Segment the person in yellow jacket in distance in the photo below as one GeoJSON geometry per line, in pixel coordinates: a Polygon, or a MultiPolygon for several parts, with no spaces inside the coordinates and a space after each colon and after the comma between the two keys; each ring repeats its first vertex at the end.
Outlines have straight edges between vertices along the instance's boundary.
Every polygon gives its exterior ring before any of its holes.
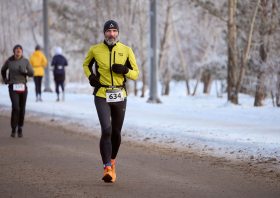
{"type": "Polygon", "coordinates": [[[40,47],[38,44],[35,48],[35,52],[30,56],[30,64],[32,65],[34,72],[34,78],[36,97],[36,101],[42,101],[41,93],[41,89],[42,79],[44,75],[44,69],[47,65],[47,60],[44,54],[41,52],[40,47]]]}

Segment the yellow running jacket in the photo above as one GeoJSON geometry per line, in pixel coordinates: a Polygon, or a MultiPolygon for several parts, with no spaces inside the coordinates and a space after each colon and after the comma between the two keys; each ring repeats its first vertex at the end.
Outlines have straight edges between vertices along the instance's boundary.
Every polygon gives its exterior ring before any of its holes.
{"type": "MultiPolygon", "coordinates": [[[[119,86],[123,85],[125,87],[126,77],[132,80],[136,80],[139,75],[139,70],[135,58],[134,54],[131,48],[119,42],[118,42],[110,49],[108,45],[104,42],[93,46],[89,49],[88,54],[85,59],[83,64],[83,68],[85,73],[88,78],[93,72],[92,67],[95,62],[96,77],[97,76],[101,85],[110,86],[119,86]],[[112,66],[114,63],[123,65],[129,68],[129,72],[126,74],[117,74],[112,71],[112,66]]],[[[113,89],[106,87],[96,87],[94,93],[94,95],[101,97],[106,98],[106,89],[113,89]]],[[[125,89],[123,90],[124,97],[128,97],[125,89]]]]}
{"type": "Polygon", "coordinates": [[[34,72],[34,76],[44,76],[44,69],[47,65],[47,60],[45,56],[40,50],[36,50],[30,57],[30,64],[32,65],[34,72]]]}

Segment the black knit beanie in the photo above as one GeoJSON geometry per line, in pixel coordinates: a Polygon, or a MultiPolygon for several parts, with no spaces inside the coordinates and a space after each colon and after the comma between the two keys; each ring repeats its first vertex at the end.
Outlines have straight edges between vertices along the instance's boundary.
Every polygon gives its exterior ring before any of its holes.
{"type": "Polygon", "coordinates": [[[108,20],[104,25],[104,35],[105,33],[108,29],[117,29],[119,33],[119,28],[117,22],[116,22],[113,20],[108,20]]]}
{"type": "Polygon", "coordinates": [[[36,45],[35,50],[40,50],[41,49],[39,45],[36,45]]]}
{"type": "Polygon", "coordinates": [[[18,47],[20,47],[23,52],[23,49],[21,45],[17,44],[18,45],[15,45],[13,49],[13,53],[15,53],[15,49],[18,47]]]}

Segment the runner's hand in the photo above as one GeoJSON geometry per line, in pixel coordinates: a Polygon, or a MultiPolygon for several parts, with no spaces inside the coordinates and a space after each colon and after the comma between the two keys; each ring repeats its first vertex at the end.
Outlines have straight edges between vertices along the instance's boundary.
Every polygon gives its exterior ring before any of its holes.
{"type": "Polygon", "coordinates": [[[27,73],[26,69],[23,69],[20,65],[19,67],[19,71],[23,74],[27,74],[27,73]]]}
{"type": "Polygon", "coordinates": [[[9,84],[9,80],[6,78],[2,79],[4,80],[4,82],[6,85],[9,84]]]}
{"type": "Polygon", "coordinates": [[[89,77],[89,82],[92,87],[98,87],[100,84],[99,79],[93,74],[92,73],[89,77]]]}
{"type": "Polygon", "coordinates": [[[129,69],[127,67],[120,64],[113,64],[112,69],[115,73],[120,74],[125,74],[129,72],[129,69]]]}

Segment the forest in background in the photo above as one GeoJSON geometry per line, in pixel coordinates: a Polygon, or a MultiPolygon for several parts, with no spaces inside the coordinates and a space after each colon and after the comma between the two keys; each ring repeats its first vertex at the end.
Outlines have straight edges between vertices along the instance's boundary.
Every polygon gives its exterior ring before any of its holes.
{"type": "MultiPolygon", "coordinates": [[[[221,97],[222,93],[227,92],[228,100],[238,105],[238,93],[250,94],[255,97],[254,106],[262,106],[265,98],[272,99],[274,106],[280,106],[280,29],[279,0],[157,0],[158,22],[158,58],[159,80],[163,87],[161,91],[162,95],[169,95],[169,84],[171,80],[186,81],[186,95],[196,95],[197,86],[190,87],[189,80],[195,80],[204,84],[204,93],[209,93],[214,82],[221,83],[221,90],[217,91],[217,96],[221,97]]],[[[148,58],[149,48],[149,0],[48,0],[49,20],[49,48],[50,59],[54,55],[56,46],[62,47],[63,53],[68,60],[69,66],[66,79],[71,82],[88,82],[82,67],[83,61],[90,47],[103,41],[103,27],[105,22],[110,19],[117,21],[120,31],[120,42],[131,47],[135,54],[140,73],[139,79],[135,83],[141,81],[143,85],[139,91],[135,87],[135,92],[140,91],[143,97],[148,86],[149,72],[148,58]]],[[[12,55],[12,49],[15,44],[22,44],[24,57],[29,57],[33,52],[37,43],[43,47],[43,29],[42,0],[1,0],[0,11],[1,34],[0,39],[0,60],[3,64],[6,59],[12,55]]]]}

